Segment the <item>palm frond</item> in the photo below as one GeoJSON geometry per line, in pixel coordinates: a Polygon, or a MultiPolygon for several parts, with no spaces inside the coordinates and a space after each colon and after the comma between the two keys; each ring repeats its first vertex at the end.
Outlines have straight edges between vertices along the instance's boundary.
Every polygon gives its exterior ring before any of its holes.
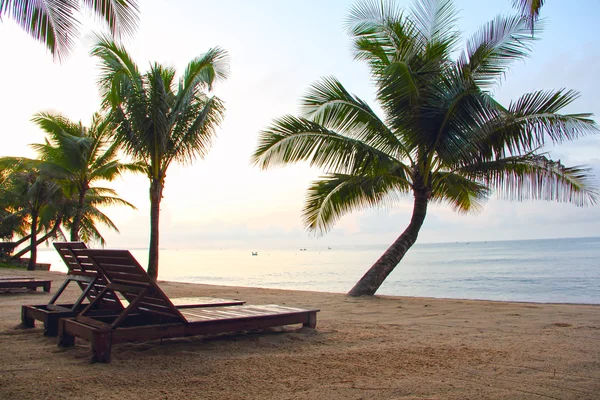
{"type": "Polygon", "coordinates": [[[379,174],[375,176],[362,176],[339,174],[330,174],[312,183],[307,192],[303,215],[304,224],[308,230],[321,234],[327,232],[343,215],[352,211],[375,206],[382,206],[387,202],[392,203],[397,200],[399,195],[408,193],[410,189],[409,183],[391,175],[379,174]]]}
{"type": "Polygon", "coordinates": [[[167,154],[164,159],[163,165],[168,165],[173,160],[183,163],[191,162],[198,157],[203,159],[208,153],[216,136],[216,130],[223,120],[225,113],[225,107],[221,100],[215,96],[211,97],[197,96],[192,103],[188,107],[188,112],[180,117],[176,122],[172,129],[171,146],[167,154]]]}
{"type": "Polygon", "coordinates": [[[96,44],[93,47],[90,54],[97,57],[101,60],[100,67],[100,77],[98,81],[100,88],[104,106],[108,109],[121,103],[122,99],[142,95],[142,79],[137,66],[123,46],[116,44],[109,36],[98,35],[96,44]]]}
{"type": "Polygon", "coordinates": [[[406,157],[410,158],[410,154],[399,140],[378,117],[366,102],[349,93],[335,77],[326,77],[320,81],[312,84],[307,93],[302,99],[303,113],[305,117],[334,131],[342,132],[346,136],[360,140],[381,151],[389,154],[394,158],[401,159],[406,157]]]}
{"type": "Polygon", "coordinates": [[[544,4],[544,0],[512,0],[513,6],[514,8],[518,9],[522,17],[527,20],[530,27],[533,28],[538,20],[541,8],[544,4]]]}
{"type": "Polygon", "coordinates": [[[371,169],[383,168],[387,165],[400,165],[408,171],[408,167],[399,161],[361,141],[341,135],[307,119],[285,116],[276,121],[260,134],[258,147],[252,157],[252,162],[264,169],[273,166],[304,161],[308,161],[310,165],[324,168],[329,171],[340,173],[354,173],[371,169]]]}
{"type": "Polygon", "coordinates": [[[85,7],[93,11],[98,18],[104,21],[109,28],[113,37],[118,39],[124,35],[131,36],[136,31],[139,18],[139,9],[136,0],[81,0],[85,7]]]}
{"type": "MultiPolygon", "coordinates": [[[[419,36],[422,43],[421,46],[425,48],[437,47],[443,45],[443,53],[447,54],[453,51],[455,45],[459,37],[459,33],[457,29],[456,22],[458,18],[456,9],[452,0],[420,0],[413,3],[410,17],[419,36]]],[[[439,47],[438,51],[442,50],[439,47]]]]}
{"type": "Polygon", "coordinates": [[[478,162],[461,168],[459,172],[478,180],[490,188],[496,190],[499,197],[507,199],[521,201],[527,199],[574,203],[579,207],[596,203],[598,194],[590,169],[582,166],[566,167],[560,161],[554,161],[543,154],[530,153],[522,156],[507,157],[499,160],[478,162]]]}
{"type": "MultiPolygon", "coordinates": [[[[532,42],[536,40],[524,20],[518,16],[503,17],[498,16],[478,30],[468,42],[466,51],[459,57],[458,64],[465,76],[470,76],[480,87],[484,88],[496,85],[503,78],[511,64],[516,61],[527,58],[532,49],[532,42]]],[[[539,33],[542,29],[539,25],[534,28],[534,33],[539,33]]]]}
{"type": "Polygon", "coordinates": [[[502,157],[506,153],[515,155],[530,152],[544,146],[548,138],[555,143],[574,140],[587,135],[596,134],[600,132],[596,123],[590,118],[592,114],[559,114],[561,110],[580,96],[576,91],[562,89],[555,91],[538,91],[526,94],[510,104],[506,111],[489,120],[483,127],[479,135],[487,149],[483,152],[489,156],[493,153],[498,157],[502,157]]]}
{"type": "Polygon", "coordinates": [[[454,211],[463,213],[472,212],[476,213],[482,210],[485,202],[491,193],[488,187],[475,181],[456,173],[451,172],[439,171],[432,175],[432,200],[440,202],[444,201],[448,203],[454,211]]]}
{"type": "Polygon", "coordinates": [[[55,58],[62,60],[72,51],[79,27],[79,23],[74,15],[79,9],[79,0],[0,0],[0,17],[7,16],[12,19],[28,34],[36,40],[46,45],[55,58]]]}

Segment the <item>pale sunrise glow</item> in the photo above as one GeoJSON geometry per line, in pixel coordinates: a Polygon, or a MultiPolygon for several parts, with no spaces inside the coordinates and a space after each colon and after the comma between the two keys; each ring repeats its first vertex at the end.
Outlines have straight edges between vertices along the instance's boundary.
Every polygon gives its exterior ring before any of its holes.
{"type": "MultiPolygon", "coordinates": [[[[316,239],[302,228],[301,214],[307,184],[321,172],[302,165],[264,171],[250,165],[250,156],[256,146],[258,133],[275,118],[287,113],[297,114],[299,99],[311,83],[324,76],[335,76],[352,92],[373,103],[373,88],[366,65],[354,60],[343,24],[353,0],[320,1],[229,1],[211,2],[172,1],[167,8],[163,2],[146,0],[141,3],[140,28],[125,46],[142,68],[155,61],[173,66],[181,72],[189,60],[216,45],[226,49],[231,57],[231,73],[228,81],[216,83],[215,92],[226,103],[226,116],[209,156],[189,166],[172,166],[168,171],[161,211],[161,247],[244,247],[267,243],[271,246],[381,244],[391,243],[407,225],[411,209],[411,200],[390,209],[356,212],[342,219],[330,234],[316,239]]],[[[62,64],[55,63],[42,46],[27,36],[10,19],[0,23],[2,94],[0,129],[3,138],[0,156],[34,156],[29,144],[43,142],[44,134],[29,121],[35,112],[53,110],[86,124],[101,104],[96,83],[98,72],[95,59],[88,55],[93,24],[88,20],[86,34],[74,53],[62,64]]],[[[600,81],[596,78],[600,51],[597,25],[593,19],[600,13],[600,3],[585,0],[586,7],[571,7],[569,2],[549,1],[542,11],[545,27],[529,61],[516,64],[498,92],[498,99],[506,104],[523,93],[534,90],[567,88],[581,91],[581,97],[566,111],[600,113],[600,81]]],[[[527,201],[522,203],[490,200],[481,214],[473,216],[455,214],[445,205],[432,206],[419,238],[420,243],[590,236],[599,235],[600,208],[527,201]]],[[[147,246],[149,230],[148,179],[143,176],[127,176],[107,186],[115,188],[121,196],[139,209],[112,208],[106,211],[121,230],[121,234],[103,230],[109,247],[147,246]]],[[[486,1],[462,0],[455,3],[461,11],[460,25],[465,39],[479,26],[496,15],[513,13],[509,1],[486,1]]],[[[547,151],[568,165],[586,164],[600,171],[600,137],[588,137],[547,151]]]]}

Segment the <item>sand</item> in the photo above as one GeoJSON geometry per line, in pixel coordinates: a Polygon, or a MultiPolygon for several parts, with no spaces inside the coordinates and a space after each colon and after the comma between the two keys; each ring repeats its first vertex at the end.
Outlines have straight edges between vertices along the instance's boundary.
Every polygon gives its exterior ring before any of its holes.
{"type": "MultiPolygon", "coordinates": [[[[44,337],[41,328],[23,329],[19,326],[21,304],[46,304],[50,294],[23,290],[0,293],[0,398],[11,399],[370,399],[600,399],[600,306],[522,303],[399,297],[352,298],[339,294],[159,282],[169,296],[212,296],[244,299],[250,304],[280,304],[321,309],[316,330],[294,326],[252,333],[166,340],[159,342],[114,345],[111,364],[90,364],[89,343],[78,339],[74,348],[58,348],[55,338],[44,337]]],[[[53,280],[53,292],[62,284],[65,275],[53,272],[24,273],[53,280]]],[[[65,293],[69,300],[75,300],[78,291],[74,287],[65,293]]],[[[18,274],[13,270],[0,269],[0,276],[18,274]]]]}

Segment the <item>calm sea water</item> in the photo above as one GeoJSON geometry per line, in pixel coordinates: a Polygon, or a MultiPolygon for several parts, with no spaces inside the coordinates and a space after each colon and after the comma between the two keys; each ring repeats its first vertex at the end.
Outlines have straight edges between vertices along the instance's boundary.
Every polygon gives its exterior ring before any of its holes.
{"type": "MultiPolygon", "coordinates": [[[[451,298],[600,304],[600,238],[563,239],[431,244],[416,244],[379,290],[377,294],[451,298]]],[[[314,247],[301,252],[298,248],[280,249],[198,249],[160,250],[160,279],[194,283],[335,292],[346,293],[386,249],[386,245],[376,246],[362,246],[314,247]],[[252,256],[251,251],[258,251],[258,256],[252,256]]],[[[56,253],[49,249],[40,253],[40,261],[52,262],[51,269],[65,272],[66,268],[56,253]]],[[[144,267],[147,261],[147,250],[135,248],[132,253],[144,267]]]]}

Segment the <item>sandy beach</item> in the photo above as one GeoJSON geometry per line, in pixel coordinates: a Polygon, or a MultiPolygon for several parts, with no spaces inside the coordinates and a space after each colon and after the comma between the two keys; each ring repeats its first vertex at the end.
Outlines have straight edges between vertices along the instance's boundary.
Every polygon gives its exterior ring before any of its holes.
{"type": "MultiPolygon", "coordinates": [[[[90,364],[89,343],[78,339],[72,348],[58,348],[55,338],[44,337],[41,328],[25,329],[20,328],[20,305],[25,304],[45,304],[52,295],[42,292],[13,291],[0,293],[0,397],[4,399],[192,399],[544,399],[600,399],[600,306],[522,303],[399,297],[352,298],[339,294],[159,282],[164,291],[171,297],[208,296],[244,299],[249,304],[278,304],[321,309],[316,330],[294,326],[253,333],[166,340],[162,342],[121,344],[113,347],[111,364],[90,364]]],[[[27,272],[0,268],[0,275],[27,275],[53,279],[52,293],[62,284],[65,275],[54,272],[27,272]]],[[[67,299],[74,300],[78,291],[74,287],[66,293],[67,299]]]]}

